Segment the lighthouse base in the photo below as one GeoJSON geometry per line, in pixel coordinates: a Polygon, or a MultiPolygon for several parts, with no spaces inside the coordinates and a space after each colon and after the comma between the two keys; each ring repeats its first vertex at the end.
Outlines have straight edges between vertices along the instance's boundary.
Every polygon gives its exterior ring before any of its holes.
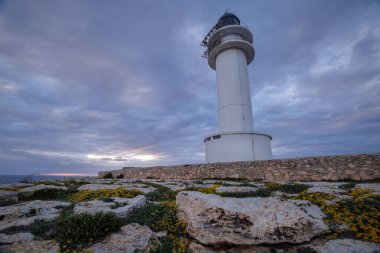
{"type": "Polygon", "coordinates": [[[272,137],[270,135],[263,133],[251,131],[252,132],[227,132],[210,135],[204,138],[206,153],[206,163],[225,162],[242,161],[265,160],[272,159],[271,141],[272,137]]]}

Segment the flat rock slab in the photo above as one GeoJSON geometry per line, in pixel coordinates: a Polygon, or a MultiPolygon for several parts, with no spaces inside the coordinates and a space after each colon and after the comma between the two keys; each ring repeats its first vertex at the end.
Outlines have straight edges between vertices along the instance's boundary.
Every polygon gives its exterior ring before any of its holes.
{"type": "Polygon", "coordinates": [[[190,187],[191,183],[188,181],[184,180],[185,181],[171,181],[159,182],[161,181],[152,182],[152,183],[166,187],[173,191],[182,190],[188,187],[190,187]]]}
{"type": "Polygon", "coordinates": [[[15,188],[22,187],[33,186],[33,184],[27,183],[0,183],[0,187],[1,189],[8,188],[15,188]]]}
{"type": "MultiPolygon", "coordinates": [[[[278,252],[274,250],[270,247],[262,246],[251,246],[248,248],[244,247],[244,248],[240,247],[230,248],[226,249],[222,247],[223,248],[217,248],[209,247],[199,244],[195,242],[192,242],[189,246],[189,253],[281,253],[285,252],[288,253],[299,253],[295,251],[288,252],[290,251],[282,251],[278,252]]],[[[306,252],[304,253],[308,253],[310,252],[306,252]]]]}
{"type": "Polygon", "coordinates": [[[121,227],[120,232],[111,234],[111,236],[103,241],[95,244],[89,248],[92,252],[97,253],[126,253],[145,252],[149,252],[148,247],[153,243],[158,242],[154,232],[151,231],[151,229],[145,226],[142,226],[136,223],[134,223],[121,227]]]}
{"type": "Polygon", "coordinates": [[[319,182],[301,182],[301,183],[309,185],[311,187],[319,187],[334,188],[338,188],[343,185],[348,184],[345,182],[326,182],[320,181],[322,182],[317,181],[319,182]]]}
{"type": "Polygon", "coordinates": [[[253,246],[245,247],[234,247],[226,249],[225,247],[216,248],[210,247],[205,246],[195,242],[192,242],[189,246],[189,252],[192,253],[286,253],[354,253],[380,253],[380,244],[376,243],[362,241],[358,240],[346,239],[335,239],[327,241],[325,239],[321,240],[317,240],[311,243],[301,244],[274,245],[253,246]]]}
{"type": "Polygon", "coordinates": [[[239,193],[245,193],[254,192],[258,190],[258,188],[256,187],[252,187],[246,186],[242,187],[238,186],[221,186],[216,189],[217,194],[218,193],[234,192],[239,193]]]}
{"type": "Polygon", "coordinates": [[[308,193],[312,193],[319,192],[331,194],[342,194],[346,192],[346,190],[339,188],[342,186],[346,184],[347,183],[341,182],[306,182],[303,184],[305,184],[311,187],[307,190],[308,193]]]}
{"type": "Polygon", "coordinates": [[[31,241],[34,239],[34,235],[28,232],[27,233],[23,233],[9,234],[11,235],[5,234],[0,234],[0,244],[9,244],[17,242],[26,242],[31,241]]]}
{"type": "Polygon", "coordinates": [[[20,189],[20,192],[31,192],[31,193],[38,190],[47,189],[54,189],[63,190],[67,190],[68,188],[64,186],[60,186],[50,185],[38,184],[40,185],[36,185],[29,187],[25,187],[27,188],[20,189]]]}
{"type": "Polygon", "coordinates": [[[308,245],[299,247],[299,252],[323,253],[376,253],[380,252],[380,243],[367,242],[358,240],[348,239],[337,239],[331,240],[326,242],[308,245]]]}
{"type": "Polygon", "coordinates": [[[0,247],[0,252],[13,253],[55,253],[59,252],[59,244],[55,241],[51,240],[41,241],[35,240],[31,240],[33,241],[17,242],[9,245],[1,246],[0,247]]]}
{"type": "Polygon", "coordinates": [[[361,187],[359,188],[365,189],[372,190],[374,194],[380,194],[380,183],[364,183],[360,184],[357,184],[356,187],[361,187]]]}
{"type": "Polygon", "coordinates": [[[119,187],[122,187],[126,189],[133,189],[138,190],[144,193],[145,194],[152,192],[156,189],[152,187],[141,187],[145,185],[139,184],[135,185],[131,184],[120,184],[116,185],[106,184],[85,184],[87,185],[83,185],[77,189],[80,191],[85,190],[90,190],[109,189],[115,189],[119,187]]]}
{"type": "Polygon", "coordinates": [[[324,215],[318,206],[312,205],[309,201],[293,200],[282,201],[273,197],[265,198],[225,198],[212,194],[204,194],[199,192],[189,191],[179,192],[176,198],[176,202],[178,206],[178,217],[187,223],[187,230],[189,234],[200,242],[207,245],[219,245],[223,244],[238,245],[276,244],[284,242],[297,243],[301,243],[309,240],[314,237],[322,234],[328,228],[323,221],[324,215]]]}
{"type": "Polygon", "coordinates": [[[12,201],[18,201],[17,192],[13,191],[0,190],[0,204],[1,202],[12,201]]]}
{"type": "Polygon", "coordinates": [[[247,183],[252,186],[264,186],[264,183],[260,182],[250,181],[237,181],[219,180],[203,180],[203,183],[212,184],[217,184],[235,186],[247,185],[247,183]]]}
{"type": "Polygon", "coordinates": [[[46,201],[37,200],[8,206],[0,207],[0,217],[3,217],[0,221],[0,231],[6,228],[16,226],[24,226],[32,224],[36,220],[42,219],[46,220],[50,220],[56,218],[61,210],[65,207],[71,204],[67,202],[57,201],[46,201]]]}
{"type": "Polygon", "coordinates": [[[101,200],[96,200],[85,202],[81,202],[76,204],[74,208],[74,213],[87,213],[106,212],[110,212],[114,213],[117,217],[122,218],[126,217],[130,213],[134,210],[142,206],[146,203],[146,198],[144,195],[140,195],[133,198],[112,198],[114,202],[105,202],[101,200]],[[114,208],[116,203],[124,205],[120,207],[114,208]]]}
{"type": "Polygon", "coordinates": [[[318,192],[330,194],[344,194],[346,191],[342,189],[325,188],[323,187],[312,187],[307,190],[307,193],[314,193],[318,192]]]}

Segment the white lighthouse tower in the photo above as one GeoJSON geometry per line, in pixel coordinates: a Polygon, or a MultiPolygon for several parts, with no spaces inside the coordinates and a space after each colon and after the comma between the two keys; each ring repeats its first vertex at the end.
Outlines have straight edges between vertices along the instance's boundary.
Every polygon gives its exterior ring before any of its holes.
{"type": "Polygon", "coordinates": [[[267,160],[272,158],[271,141],[272,137],[264,133],[254,131],[251,101],[251,97],[247,66],[253,61],[255,54],[252,44],[253,40],[252,34],[247,27],[240,25],[240,20],[236,15],[226,12],[218,21],[200,44],[208,48],[202,57],[208,58],[208,65],[216,71],[218,112],[218,123],[219,133],[214,134],[207,136],[204,140],[206,148],[206,162],[223,162],[238,161],[267,160]]]}

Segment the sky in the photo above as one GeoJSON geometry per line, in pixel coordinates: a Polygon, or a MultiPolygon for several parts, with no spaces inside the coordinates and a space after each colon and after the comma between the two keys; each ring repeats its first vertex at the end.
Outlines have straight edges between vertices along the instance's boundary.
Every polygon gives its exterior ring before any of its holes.
{"type": "Polygon", "coordinates": [[[204,49],[199,44],[226,9],[236,14],[253,33],[256,56],[248,68],[251,88],[254,123],[255,130],[272,134],[273,158],[279,158],[380,152],[380,14],[380,1],[314,0],[213,1],[197,0],[128,1],[124,0],[26,0],[8,1],[0,0],[0,174],[37,174],[70,173],[96,174],[100,170],[119,169],[126,166],[147,166],[198,163],[205,162],[203,136],[217,132],[216,93],[216,75],[202,56],[204,49]]]}

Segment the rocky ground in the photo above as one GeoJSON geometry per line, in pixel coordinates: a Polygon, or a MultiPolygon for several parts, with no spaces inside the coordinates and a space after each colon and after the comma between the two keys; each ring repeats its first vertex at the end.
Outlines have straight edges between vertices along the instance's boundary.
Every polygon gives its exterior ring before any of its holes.
{"type": "Polygon", "coordinates": [[[306,253],[349,252],[380,252],[380,182],[296,182],[288,183],[240,181],[224,179],[218,180],[157,180],[153,179],[139,180],[104,178],[85,178],[72,180],[31,182],[10,184],[0,184],[0,252],[161,252],[232,253],[236,252],[253,253],[291,252],[306,253]]]}

